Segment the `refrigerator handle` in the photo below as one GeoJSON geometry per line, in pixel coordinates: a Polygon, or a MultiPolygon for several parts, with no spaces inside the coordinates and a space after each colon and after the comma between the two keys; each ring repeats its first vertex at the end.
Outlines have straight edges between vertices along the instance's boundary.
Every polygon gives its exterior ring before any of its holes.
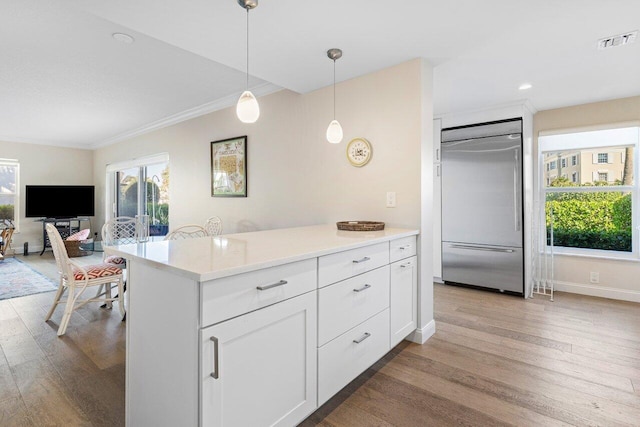
{"type": "Polygon", "coordinates": [[[515,231],[521,231],[520,217],[521,219],[520,210],[519,196],[520,180],[520,174],[519,149],[517,146],[514,152],[514,173],[513,186],[514,214],[514,225],[515,231]]]}

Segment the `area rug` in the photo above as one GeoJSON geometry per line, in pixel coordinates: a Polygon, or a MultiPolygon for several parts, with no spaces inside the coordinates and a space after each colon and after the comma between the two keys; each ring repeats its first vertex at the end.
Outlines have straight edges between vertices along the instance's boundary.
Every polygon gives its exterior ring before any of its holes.
{"type": "Polygon", "coordinates": [[[51,280],[22,262],[15,258],[5,258],[0,264],[0,300],[12,298],[56,290],[58,285],[51,280]]]}

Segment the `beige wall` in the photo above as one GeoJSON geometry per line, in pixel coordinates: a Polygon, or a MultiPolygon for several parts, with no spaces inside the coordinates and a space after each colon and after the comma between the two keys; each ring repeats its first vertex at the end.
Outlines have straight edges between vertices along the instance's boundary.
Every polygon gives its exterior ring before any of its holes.
{"type": "MultiPolygon", "coordinates": [[[[42,246],[42,222],[34,222],[34,218],[25,218],[25,185],[93,185],[93,151],[86,150],[22,143],[4,142],[0,141],[0,158],[17,159],[20,163],[20,206],[19,233],[14,234],[12,246],[18,254],[22,252],[24,242],[29,242],[29,248],[31,252],[41,250],[42,246]]],[[[100,230],[93,222],[93,231],[100,230]]],[[[65,204],[72,201],[60,201],[65,204]]]]}
{"type": "MultiPolygon", "coordinates": [[[[344,129],[344,139],[339,145],[329,144],[325,138],[326,129],[332,118],[333,89],[328,87],[303,95],[285,90],[260,98],[261,116],[257,123],[246,126],[237,120],[234,108],[228,108],[97,150],[94,157],[94,178],[97,194],[105,195],[105,169],[108,164],[164,152],[170,155],[170,228],[194,222],[201,224],[212,214],[221,217],[226,233],[335,222],[339,220],[377,220],[386,222],[388,226],[422,228],[428,232],[421,234],[420,330],[413,339],[422,342],[433,333],[432,246],[432,204],[433,194],[432,67],[426,61],[418,59],[337,84],[337,118],[344,129]],[[211,198],[210,142],[242,135],[248,135],[248,198],[211,198]],[[353,137],[365,137],[373,146],[372,160],[362,168],[352,167],[346,157],[346,145],[353,137]],[[386,194],[389,190],[397,193],[397,208],[386,208],[386,194]]],[[[103,196],[97,208],[98,222],[104,222],[105,210],[103,196]]]]}
{"type": "MultiPolygon", "coordinates": [[[[558,255],[556,259],[555,277],[558,282],[558,288],[583,293],[640,301],[640,261],[626,261],[558,255]],[[600,284],[590,284],[590,272],[600,272],[600,284]]],[[[596,128],[617,123],[640,122],[640,97],[631,97],[622,99],[563,108],[538,112],[534,117],[534,142],[537,153],[538,133],[579,128],[596,128]]]]}
{"type": "MultiPolygon", "coordinates": [[[[236,120],[234,108],[228,108],[116,144],[96,150],[94,158],[94,176],[97,194],[105,194],[105,168],[107,164],[163,152],[170,153],[170,228],[189,223],[202,223],[213,214],[222,218],[226,232],[278,228],[353,219],[386,221],[391,226],[420,227],[420,168],[422,96],[421,89],[422,61],[415,60],[337,85],[337,117],[343,126],[345,137],[341,144],[329,144],[325,139],[325,130],[332,118],[332,88],[328,87],[303,95],[284,90],[259,99],[262,114],[257,124],[245,125],[236,120]],[[210,141],[248,134],[248,198],[211,198],[210,193],[210,141]],[[373,145],[373,159],[364,168],[355,168],[348,163],[345,152],[348,141],[355,137],[366,137],[373,145]],[[397,208],[385,208],[385,197],[388,190],[397,192],[397,208]]],[[[96,208],[100,223],[104,220],[105,205],[101,201],[96,208]]],[[[430,81],[428,103],[432,103],[430,81]]]]}

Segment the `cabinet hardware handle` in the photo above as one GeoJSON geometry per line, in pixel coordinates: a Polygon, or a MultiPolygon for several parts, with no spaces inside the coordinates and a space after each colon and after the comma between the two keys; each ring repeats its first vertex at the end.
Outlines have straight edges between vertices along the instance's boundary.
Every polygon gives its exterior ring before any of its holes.
{"type": "Polygon", "coordinates": [[[214,371],[209,375],[215,379],[219,379],[219,368],[218,347],[218,338],[212,336],[210,339],[214,344],[214,371]]]}
{"type": "Polygon", "coordinates": [[[367,284],[366,284],[360,288],[356,289],[353,289],[354,292],[360,292],[365,290],[371,288],[371,285],[367,284]]]}
{"type": "Polygon", "coordinates": [[[286,280],[279,280],[281,281],[272,284],[260,286],[257,286],[257,289],[261,291],[266,290],[284,285],[288,283],[286,280]]]}
{"type": "Polygon", "coordinates": [[[408,245],[402,246],[399,247],[400,250],[403,250],[408,249],[412,246],[409,244],[408,245]]]}
{"type": "Polygon", "coordinates": [[[365,332],[363,336],[358,339],[353,340],[354,343],[358,344],[362,342],[371,336],[371,334],[367,332],[365,332]]]}
{"type": "Polygon", "coordinates": [[[512,249],[493,248],[491,247],[480,247],[467,245],[457,244],[450,244],[449,246],[450,248],[461,249],[473,250],[484,251],[498,252],[505,253],[512,253],[515,251],[512,249]]]}
{"type": "Polygon", "coordinates": [[[411,267],[412,266],[411,262],[409,262],[405,264],[401,264],[400,267],[403,268],[411,267]]]}
{"type": "Polygon", "coordinates": [[[353,260],[352,262],[356,264],[359,263],[365,262],[370,260],[370,257],[365,257],[359,260],[353,260]]]}

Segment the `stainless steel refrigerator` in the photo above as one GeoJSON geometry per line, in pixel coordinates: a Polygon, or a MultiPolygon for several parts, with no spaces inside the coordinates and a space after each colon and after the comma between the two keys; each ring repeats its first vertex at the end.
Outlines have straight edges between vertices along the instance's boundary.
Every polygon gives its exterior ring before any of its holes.
{"type": "Polygon", "coordinates": [[[522,119],[512,119],[503,121],[442,130],[441,148],[442,156],[442,277],[444,281],[524,294],[523,222],[522,133],[522,119]]]}

